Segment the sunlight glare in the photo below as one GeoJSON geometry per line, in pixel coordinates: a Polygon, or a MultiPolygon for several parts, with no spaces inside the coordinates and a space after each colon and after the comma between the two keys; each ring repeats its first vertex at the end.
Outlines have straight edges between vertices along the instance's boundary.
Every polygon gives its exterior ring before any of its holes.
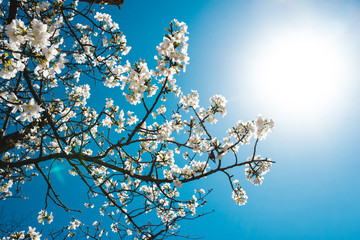
{"type": "Polygon", "coordinates": [[[255,54],[253,61],[253,67],[251,71],[252,84],[250,88],[253,93],[261,97],[257,100],[271,109],[275,109],[282,114],[288,114],[299,117],[306,118],[320,117],[322,113],[330,110],[332,105],[341,97],[341,93],[342,81],[346,74],[346,59],[339,43],[332,37],[315,32],[309,31],[294,31],[277,35],[255,54]]]}

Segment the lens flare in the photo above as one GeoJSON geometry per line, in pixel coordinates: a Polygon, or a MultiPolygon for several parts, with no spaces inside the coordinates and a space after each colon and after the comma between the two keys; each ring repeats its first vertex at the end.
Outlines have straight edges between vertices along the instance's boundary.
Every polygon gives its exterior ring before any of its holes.
{"type": "Polygon", "coordinates": [[[249,76],[252,82],[249,89],[251,93],[257,96],[256,100],[259,104],[277,112],[282,115],[287,115],[293,118],[299,118],[306,120],[323,117],[321,115],[326,113],[338,102],[341,97],[343,84],[342,83],[347,74],[347,64],[348,60],[342,47],[334,37],[312,31],[290,31],[279,34],[268,41],[268,43],[255,53],[252,59],[252,66],[249,70],[249,76]]]}

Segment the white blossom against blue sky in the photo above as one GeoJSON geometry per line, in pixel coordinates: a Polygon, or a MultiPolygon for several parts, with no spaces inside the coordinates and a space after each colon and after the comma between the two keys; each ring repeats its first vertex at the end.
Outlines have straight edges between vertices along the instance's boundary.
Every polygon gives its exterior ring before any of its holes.
{"type": "MultiPolygon", "coordinates": [[[[215,176],[199,183],[203,189],[215,188],[209,198],[206,208],[215,212],[202,218],[181,225],[182,233],[208,240],[227,239],[263,239],[359,239],[360,230],[359,226],[360,176],[356,170],[360,167],[359,133],[360,109],[359,105],[360,25],[360,2],[355,0],[230,0],[223,1],[207,0],[167,1],[125,0],[120,12],[114,6],[112,17],[126,37],[131,50],[128,56],[132,62],[145,59],[151,69],[156,65],[156,48],[162,40],[164,29],[173,18],[188,24],[189,40],[189,63],[185,74],[179,75],[179,84],[184,91],[198,90],[201,103],[206,103],[212,95],[221,94],[227,98],[227,115],[217,123],[215,132],[220,136],[239,119],[247,120],[254,119],[260,114],[274,118],[276,125],[274,132],[258,146],[260,152],[275,161],[261,186],[257,187],[243,178],[241,183],[246,190],[247,204],[243,206],[236,205],[231,198],[232,191],[226,187],[225,176],[215,176]]],[[[30,203],[18,200],[13,207],[15,211],[29,212],[30,203]]],[[[67,184],[69,179],[63,177],[61,166],[55,172],[60,184],[67,184]]],[[[91,98],[92,104],[98,99],[103,103],[108,93],[91,98]]],[[[26,110],[23,118],[31,120],[35,113],[26,110]]],[[[245,148],[240,156],[245,160],[252,149],[245,148]]],[[[70,201],[74,189],[69,188],[66,198],[70,201]]],[[[31,194],[40,194],[39,187],[31,189],[31,194]]],[[[48,213],[43,213],[45,220],[48,213]]],[[[106,104],[112,105],[109,99],[106,104]]],[[[74,219],[72,226],[77,224],[74,219]]]]}
{"type": "Polygon", "coordinates": [[[247,188],[248,202],[243,206],[236,206],[229,197],[232,192],[222,187],[227,179],[220,177],[208,178],[207,188],[216,188],[206,206],[210,209],[216,209],[214,213],[184,225],[183,229],[195,236],[204,236],[209,239],[358,239],[360,230],[358,226],[360,209],[358,203],[360,199],[358,182],[360,178],[356,170],[360,166],[359,147],[359,104],[360,24],[360,3],[356,1],[324,0],[320,1],[279,0],[230,1],[182,1],[178,3],[166,1],[127,1],[122,7],[119,24],[133,47],[129,56],[146,58],[149,63],[155,52],[153,46],[159,43],[164,24],[175,17],[189,25],[189,49],[190,63],[185,74],[181,76],[182,88],[187,90],[198,89],[201,104],[214,94],[223,94],[228,100],[228,114],[217,126],[220,134],[238,119],[252,119],[260,113],[274,118],[276,125],[275,131],[259,147],[260,151],[276,161],[261,187],[247,188]]]}

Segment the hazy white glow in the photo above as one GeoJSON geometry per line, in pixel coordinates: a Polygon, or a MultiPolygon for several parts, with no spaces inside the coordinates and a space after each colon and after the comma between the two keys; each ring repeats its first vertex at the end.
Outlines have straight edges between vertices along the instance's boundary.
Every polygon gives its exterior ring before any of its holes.
{"type": "Polygon", "coordinates": [[[331,108],[341,96],[342,81],[346,78],[346,66],[348,60],[342,47],[333,36],[305,30],[306,31],[293,31],[275,35],[272,39],[265,39],[266,44],[258,49],[252,58],[252,66],[249,70],[252,83],[249,90],[258,97],[256,100],[260,104],[265,105],[270,109],[293,117],[312,118],[320,117],[322,113],[330,110],[331,108]]]}

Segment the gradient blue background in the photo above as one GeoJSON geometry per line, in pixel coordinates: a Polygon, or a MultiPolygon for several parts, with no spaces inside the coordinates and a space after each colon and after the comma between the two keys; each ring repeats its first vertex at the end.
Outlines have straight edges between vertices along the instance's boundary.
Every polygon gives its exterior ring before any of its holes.
{"type": "MultiPolygon", "coordinates": [[[[249,198],[245,206],[236,206],[231,198],[231,191],[224,176],[219,175],[195,184],[206,189],[214,188],[205,210],[215,209],[215,212],[200,219],[182,224],[183,234],[208,240],[227,239],[260,239],[264,240],[277,239],[360,239],[360,215],[359,132],[359,93],[360,35],[360,1],[320,0],[290,0],[286,1],[266,0],[243,1],[235,0],[220,1],[210,0],[156,1],[134,0],[125,0],[120,12],[113,9],[113,17],[127,37],[128,43],[132,48],[129,55],[131,63],[141,58],[147,60],[150,68],[156,66],[153,58],[156,53],[155,47],[162,41],[164,30],[172,19],[176,18],[187,23],[189,27],[189,49],[190,63],[185,74],[178,77],[184,93],[196,88],[200,95],[200,104],[207,105],[209,97],[215,94],[222,94],[228,98],[228,115],[213,128],[214,135],[224,136],[224,132],[239,119],[248,120],[254,119],[259,113],[273,117],[276,122],[276,129],[266,140],[260,143],[258,149],[260,154],[271,157],[276,163],[265,177],[263,185],[255,186],[247,182],[242,169],[235,173],[243,184],[249,198]],[[305,20],[322,19],[330,25],[336,22],[341,22],[345,29],[343,33],[351,53],[351,77],[344,80],[341,101],[324,114],[315,114],[301,118],[290,111],[285,113],[275,106],[270,108],[258,103],[258,97],[247,91],[246,64],[252,53],[249,49],[259,48],[267,30],[276,35],[278,27],[290,29],[305,20]]],[[[18,208],[27,208],[22,201],[18,208]]],[[[0,206],[8,204],[0,201],[0,206]]],[[[69,195],[75,190],[69,189],[69,195]]]]}

